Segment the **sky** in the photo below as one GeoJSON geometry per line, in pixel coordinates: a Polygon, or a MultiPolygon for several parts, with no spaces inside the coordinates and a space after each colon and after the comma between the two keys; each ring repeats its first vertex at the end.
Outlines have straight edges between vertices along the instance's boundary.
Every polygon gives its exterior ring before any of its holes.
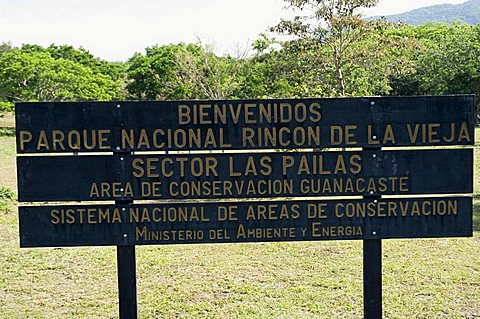
{"type": "MultiPolygon", "coordinates": [[[[104,0],[0,0],[0,42],[11,42],[15,47],[25,43],[46,46],[53,44],[68,44],[77,48],[82,46],[96,56],[111,61],[125,61],[136,52],[143,52],[147,46],[184,42],[196,42],[199,37],[205,43],[214,44],[219,52],[234,52],[238,46],[242,51],[263,32],[278,22],[280,18],[292,16],[292,12],[285,9],[285,2],[280,0],[104,0]]],[[[365,16],[395,14],[426,6],[445,3],[458,4],[466,0],[380,0],[378,6],[364,11],[365,16]]]]}

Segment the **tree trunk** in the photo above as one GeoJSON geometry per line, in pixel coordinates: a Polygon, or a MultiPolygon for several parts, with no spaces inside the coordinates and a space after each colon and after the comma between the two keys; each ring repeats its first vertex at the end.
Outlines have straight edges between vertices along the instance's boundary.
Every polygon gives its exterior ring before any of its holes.
{"type": "Polygon", "coordinates": [[[340,94],[342,97],[345,96],[345,84],[343,76],[342,69],[341,65],[337,65],[339,66],[336,66],[337,70],[337,80],[340,92],[340,94]]]}
{"type": "Polygon", "coordinates": [[[337,87],[341,96],[345,96],[345,84],[342,69],[341,61],[339,55],[338,57],[338,53],[336,45],[335,44],[333,52],[334,57],[335,74],[337,82],[337,87]]]}

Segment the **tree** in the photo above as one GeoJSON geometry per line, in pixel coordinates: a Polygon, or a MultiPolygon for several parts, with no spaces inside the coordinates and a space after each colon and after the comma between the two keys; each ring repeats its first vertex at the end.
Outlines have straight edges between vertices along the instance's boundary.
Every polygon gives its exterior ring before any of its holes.
{"type": "Polygon", "coordinates": [[[0,43],[0,56],[5,53],[10,52],[14,50],[14,48],[10,42],[4,42],[0,43]]]}
{"type": "Polygon", "coordinates": [[[261,37],[254,42],[253,47],[256,52],[251,56],[243,61],[243,66],[240,71],[238,78],[239,87],[237,92],[238,98],[278,98],[287,96],[292,97],[303,95],[299,91],[295,86],[295,79],[281,66],[293,64],[292,57],[286,54],[284,50],[278,50],[273,47],[280,45],[275,38],[269,38],[266,34],[262,34],[261,37]]]}
{"type": "Polygon", "coordinates": [[[101,74],[96,74],[87,67],[69,60],[61,59],[55,59],[47,52],[37,52],[17,49],[0,56],[0,100],[12,102],[23,101],[70,101],[93,100],[110,100],[117,94],[118,88],[115,82],[108,76],[101,74]]]}
{"type": "MultiPolygon", "coordinates": [[[[325,45],[318,41],[298,39],[280,42],[280,49],[273,50],[257,50],[257,54],[253,56],[250,62],[255,62],[256,67],[261,65],[263,74],[268,74],[268,77],[263,78],[257,75],[251,78],[258,78],[257,85],[268,90],[266,96],[289,96],[294,97],[317,96],[338,96],[337,82],[334,65],[331,61],[332,52],[329,46],[325,45]]],[[[390,32],[397,26],[381,21],[370,22],[368,30],[364,35],[352,44],[342,66],[343,80],[346,84],[344,95],[353,96],[378,95],[388,95],[392,89],[390,78],[400,76],[413,67],[408,53],[412,45],[410,40],[395,36],[390,32]]],[[[261,49],[273,41],[263,38],[257,42],[261,49]]]]}
{"type": "Polygon", "coordinates": [[[355,96],[378,95],[395,95],[399,87],[406,88],[402,81],[412,73],[415,69],[415,60],[416,54],[421,47],[420,42],[413,37],[398,32],[403,26],[382,20],[371,21],[368,32],[358,41],[352,45],[352,50],[353,54],[345,65],[346,82],[349,83],[349,94],[355,96]]]}
{"type": "MultiPolygon", "coordinates": [[[[13,112],[14,110],[14,104],[10,102],[6,101],[2,101],[0,98],[0,113],[5,112],[13,112]]],[[[9,42],[3,42],[1,43],[0,44],[0,57],[4,54],[8,52],[10,52],[14,49],[11,43],[9,42]]],[[[1,118],[2,114],[0,114],[1,118]]]]}
{"type": "Polygon", "coordinates": [[[179,85],[188,89],[188,98],[203,99],[219,99],[234,98],[238,96],[238,91],[241,86],[239,82],[240,75],[244,60],[247,52],[240,53],[237,57],[228,56],[218,56],[215,52],[214,44],[204,45],[199,41],[195,47],[189,46],[182,47],[175,55],[175,72],[174,70],[175,80],[179,85]]]}
{"type": "MultiPolygon", "coordinates": [[[[401,39],[407,39],[410,45],[408,49],[399,53],[410,66],[402,73],[391,77],[392,95],[434,95],[457,94],[475,94],[480,95],[480,26],[473,26],[458,22],[450,25],[443,23],[428,23],[420,26],[398,25],[388,31],[392,37],[397,37],[401,39]]],[[[477,107],[480,106],[477,99],[477,107]]]]}
{"type": "Polygon", "coordinates": [[[420,83],[419,88],[421,94],[443,94],[480,93],[480,26],[473,26],[463,23],[455,23],[451,25],[436,23],[429,23],[414,29],[417,37],[424,43],[424,49],[419,53],[417,65],[417,77],[420,83]]]}
{"type": "MultiPolygon", "coordinates": [[[[324,50],[326,46],[330,53],[327,57],[330,63],[335,83],[332,87],[332,93],[342,96],[346,95],[347,91],[344,74],[344,68],[353,54],[351,50],[355,43],[365,36],[369,27],[369,23],[362,19],[360,14],[355,12],[360,8],[365,8],[374,6],[379,0],[285,0],[292,8],[308,13],[305,15],[296,15],[293,20],[283,20],[276,26],[272,28],[272,31],[295,36],[299,41],[299,52],[303,51],[302,46],[311,49],[318,50],[316,49],[324,50]]],[[[317,61],[321,63],[325,65],[325,61],[317,61]]]]}
{"type": "Polygon", "coordinates": [[[109,76],[113,81],[118,83],[119,86],[122,86],[125,79],[125,74],[126,68],[125,63],[119,62],[112,62],[103,60],[96,57],[87,50],[81,47],[78,49],[68,45],[57,46],[52,44],[45,50],[55,59],[63,59],[72,61],[78,63],[91,69],[94,74],[101,74],[109,76]]]}
{"type": "Polygon", "coordinates": [[[213,45],[203,45],[200,41],[196,44],[182,44],[147,47],[145,54],[136,53],[128,62],[128,80],[127,89],[131,98],[140,99],[221,99],[238,96],[240,72],[244,62],[244,58],[234,58],[230,56],[219,56],[215,54],[213,45]]]}
{"type": "Polygon", "coordinates": [[[175,81],[175,56],[184,46],[188,51],[194,48],[190,45],[178,44],[176,45],[169,45],[146,47],[145,54],[135,53],[133,57],[129,59],[127,73],[128,80],[127,89],[129,96],[135,99],[181,99],[187,96],[186,88],[181,85],[177,85],[175,81]]]}
{"type": "Polygon", "coordinates": [[[81,47],[77,49],[69,45],[62,45],[58,46],[53,44],[46,48],[36,45],[31,45],[27,44],[22,46],[21,50],[25,52],[37,53],[42,52],[47,53],[56,60],[60,59],[67,60],[74,62],[88,68],[96,75],[108,76],[114,82],[118,89],[114,99],[124,99],[125,95],[124,89],[125,85],[125,75],[126,67],[125,63],[119,62],[111,62],[100,59],[91,54],[89,51],[81,47]]]}

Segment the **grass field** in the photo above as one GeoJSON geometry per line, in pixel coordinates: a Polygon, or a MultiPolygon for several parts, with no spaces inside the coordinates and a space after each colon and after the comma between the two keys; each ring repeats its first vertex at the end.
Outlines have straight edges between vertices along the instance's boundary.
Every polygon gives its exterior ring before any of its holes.
{"type": "MultiPolygon", "coordinates": [[[[362,241],[334,241],[326,242],[145,246],[137,246],[137,273],[139,318],[363,318],[362,275],[362,241]]],[[[47,248],[19,249],[17,210],[14,202],[8,210],[0,211],[0,318],[114,318],[118,317],[116,254],[115,247],[47,248]]],[[[383,299],[384,318],[419,318],[471,319],[480,318],[480,129],[476,129],[475,168],[474,237],[449,239],[383,240],[383,299]]],[[[0,185],[16,189],[14,136],[12,128],[0,128],[0,185]]],[[[3,118],[0,126],[12,126],[12,120],[3,118]]]]}

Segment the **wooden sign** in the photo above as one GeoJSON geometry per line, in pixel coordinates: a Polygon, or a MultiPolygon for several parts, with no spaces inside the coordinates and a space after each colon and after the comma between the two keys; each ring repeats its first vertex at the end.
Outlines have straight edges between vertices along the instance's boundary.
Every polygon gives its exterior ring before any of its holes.
{"type": "Polygon", "coordinates": [[[182,203],[115,205],[97,205],[20,207],[20,247],[123,245],[171,244],[190,243],[215,243],[330,240],[440,237],[463,236],[472,236],[472,199],[465,197],[405,199],[361,199],[317,201],[249,201],[202,203],[182,203]]]}
{"type": "Polygon", "coordinates": [[[211,242],[235,242],[288,240],[361,239],[472,236],[471,198],[450,196],[473,193],[473,150],[469,148],[451,148],[456,145],[474,145],[474,96],[446,96],[442,97],[371,97],[367,98],[130,102],[22,103],[16,104],[18,202],[55,202],[56,206],[20,206],[20,235],[22,247],[93,245],[124,245],[211,242]],[[72,201],[115,201],[117,205],[89,205],[69,206],[72,201]],[[412,198],[413,195],[449,195],[449,197],[412,198]],[[191,217],[170,220],[169,213],[191,217]],[[410,198],[379,198],[384,195],[402,195],[410,198]],[[154,200],[152,205],[133,201],[154,200]],[[196,150],[214,150],[211,154],[196,150]],[[345,198],[329,200],[333,195],[345,198]],[[372,197],[361,200],[352,196],[372,197]],[[448,148],[427,149],[442,145],[448,148]],[[218,201],[205,203],[201,199],[218,201]]]}
{"type": "Polygon", "coordinates": [[[39,201],[74,201],[164,199],[189,199],[299,197],[370,195],[449,194],[473,192],[473,154],[471,148],[450,150],[422,150],[343,152],[257,153],[176,155],[68,156],[27,156],[17,158],[19,191],[18,198],[20,202],[39,201]]]}
{"type": "Polygon", "coordinates": [[[227,100],[211,101],[171,101],[51,103],[16,103],[17,153],[109,152],[195,150],[293,149],[306,148],[429,146],[448,145],[474,145],[474,96],[447,96],[443,97],[388,97],[317,99],[227,100]]]}

